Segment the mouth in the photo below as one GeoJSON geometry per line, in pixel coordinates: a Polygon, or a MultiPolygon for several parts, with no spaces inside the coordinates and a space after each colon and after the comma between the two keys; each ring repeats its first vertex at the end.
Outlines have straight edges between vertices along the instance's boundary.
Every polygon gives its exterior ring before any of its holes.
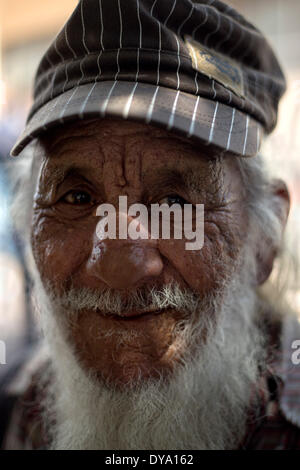
{"type": "Polygon", "coordinates": [[[137,310],[139,311],[133,310],[129,311],[120,313],[109,313],[111,312],[103,313],[102,311],[98,311],[98,313],[104,317],[114,319],[120,321],[136,320],[147,317],[157,316],[163,314],[165,314],[171,312],[171,308],[163,308],[157,309],[157,307],[146,307],[148,308],[137,310]]]}

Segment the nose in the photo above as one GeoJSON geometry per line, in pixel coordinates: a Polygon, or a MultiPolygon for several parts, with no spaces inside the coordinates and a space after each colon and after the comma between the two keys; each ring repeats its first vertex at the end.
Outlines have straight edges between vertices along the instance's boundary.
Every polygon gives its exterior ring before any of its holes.
{"type": "Polygon", "coordinates": [[[155,279],[162,273],[163,267],[163,262],[156,246],[153,241],[143,240],[136,241],[112,240],[107,239],[94,244],[93,250],[87,264],[87,269],[89,275],[100,280],[110,288],[121,289],[127,289],[134,288],[148,280],[155,279]]]}

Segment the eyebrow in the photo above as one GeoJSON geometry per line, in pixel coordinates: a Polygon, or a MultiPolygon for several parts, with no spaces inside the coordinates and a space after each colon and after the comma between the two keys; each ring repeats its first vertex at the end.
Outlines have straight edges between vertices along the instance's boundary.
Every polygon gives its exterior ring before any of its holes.
{"type": "Polygon", "coordinates": [[[46,174],[43,178],[43,183],[47,185],[51,185],[57,188],[64,183],[67,179],[71,178],[75,178],[83,180],[89,184],[93,184],[93,181],[91,177],[91,171],[89,171],[87,167],[79,166],[64,165],[58,166],[48,168],[46,174]]]}
{"type": "Polygon", "coordinates": [[[182,186],[184,185],[184,181],[183,174],[175,169],[170,169],[162,168],[164,169],[154,170],[147,178],[147,182],[154,184],[162,185],[167,184],[172,184],[175,186],[182,186]]]}
{"type": "Polygon", "coordinates": [[[175,169],[170,169],[164,168],[155,171],[145,179],[145,185],[149,188],[146,192],[148,195],[150,191],[154,192],[161,189],[163,187],[167,189],[174,189],[172,190],[180,189],[184,191],[200,192],[204,189],[201,183],[202,178],[197,175],[194,168],[189,168],[181,172],[175,169]]]}

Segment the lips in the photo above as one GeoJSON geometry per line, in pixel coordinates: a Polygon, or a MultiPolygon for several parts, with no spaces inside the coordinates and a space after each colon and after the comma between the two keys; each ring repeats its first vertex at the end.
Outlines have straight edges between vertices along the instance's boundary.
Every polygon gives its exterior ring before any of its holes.
{"type": "Polygon", "coordinates": [[[158,315],[165,313],[171,309],[167,309],[169,308],[158,309],[155,307],[150,307],[137,311],[129,311],[125,313],[119,314],[107,313],[103,314],[102,312],[98,312],[101,314],[106,317],[112,318],[117,320],[121,320],[138,319],[142,317],[158,315]]]}

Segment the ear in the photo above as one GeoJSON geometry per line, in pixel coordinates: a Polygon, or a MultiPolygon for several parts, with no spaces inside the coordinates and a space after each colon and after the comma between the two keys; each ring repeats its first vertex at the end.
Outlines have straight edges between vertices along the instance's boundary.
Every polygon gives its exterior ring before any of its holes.
{"type": "Polygon", "coordinates": [[[290,197],[288,189],[286,185],[282,180],[277,179],[270,182],[270,196],[274,212],[277,216],[280,223],[281,231],[280,239],[277,244],[262,234],[262,238],[260,240],[256,256],[257,264],[257,285],[263,284],[269,277],[273,269],[274,260],[278,254],[280,246],[280,241],[282,239],[288,218],[290,207],[290,197]]]}

